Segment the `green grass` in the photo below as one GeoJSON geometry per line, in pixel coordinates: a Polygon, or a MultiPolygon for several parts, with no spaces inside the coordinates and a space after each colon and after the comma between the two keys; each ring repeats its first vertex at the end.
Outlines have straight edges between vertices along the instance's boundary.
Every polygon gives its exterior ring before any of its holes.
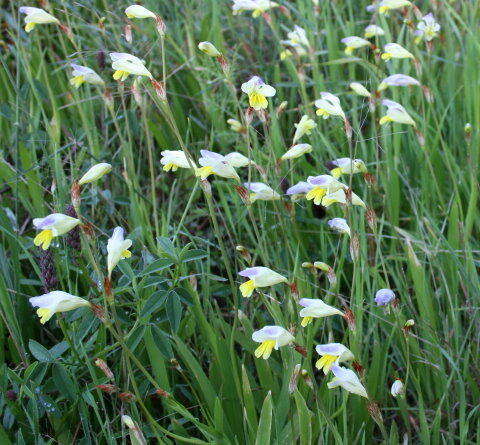
{"type": "Polygon", "coordinates": [[[313,0],[280,1],[291,14],[270,10],[271,23],[246,13],[232,16],[229,0],[146,0],[143,5],[162,16],[168,28],[163,42],[150,19],[128,21],[123,12],[128,2],[52,0],[44,7],[72,30],[71,39],[55,25],[40,25],[26,35],[16,2],[4,3],[0,76],[0,316],[0,390],[0,443],[125,443],[131,439],[120,415],[130,415],[149,442],[241,444],[332,443],[480,443],[479,219],[480,30],[480,3],[473,1],[415,1],[423,15],[432,11],[443,29],[430,50],[414,43],[415,15],[393,11],[388,17],[371,16],[365,0],[320,1],[315,13],[313,0]],[[325,162],[347,156],[363,159],[377,183],[370,185],[359,175],[343,178],[376,214],[376,226],[368,226],[363,208],[334,204],[323,219],[306,199],[292,203],[285,194],[279,201],[244,204],[231,180],[209,177],[212,196],[186,168],[170,174],[162,171],[160,151],[186,149],[196,160],[202,148],[225,154],[236,150],[250,157],[263,169],[237,169],[243,180],[265,181],[278,192],[310,175],[326,174],[325,162]],[[99,181],[82,189],[81,219],[93,227],[93,237],[82,231],[82,249],[72,249],[61,236],[51,246],[58,289],[81,296],[104,308],[106,322],[84,308],[56,315],[42,326],[27,298],[44,293],[39,249],[34,246],[32,219],[63,211],[70,202],[70,187],[93,163],[110,162],[114,170],[99,181]],[[306,328],[301,328],[296,293],[283,284],[264,289],[243,300],[237,288],[244,280],[236,274],[250,264],[271,267],[297,285],[299,297],[320,298],[336,307],[349,306],[356,319],[353,332],[339,316],[316,320],[306,328]],[[331,379],[315,369],[315,344],[341,342],[353,351],[371,401],[325,385],[331,379]],[[390,87],[382,96],[400,102],[415,120],[424,144],[410,125],[377,125],[386,108],[378,104],[374,110],[347,87],[351,81],[362,82],[371,92],[387,74],[406,73],[420,80],[434,98],[430,103],[419,87],[390,87]],[[163,103],[145,77],[138,85],[143,100],[138,104],[131,93],[132,76],[122,85],[113,80],[108,52],[112,51],[129,52],[143,59],[157,81],[165,76],[168,102],[163,103]],[[420,74],[409,60],[385,62],[365,47],[346,58],[341,38],[361,34],[370,20],[385,29],[386,36],[376,38],[377,47],[391,41],[400,43],[418,58],[420,74]],[[278,91],[270,101],[265,124],[255,116],[247,134],[231,132],[227,118],[242,120],[249,103],[239,87],[253,75],[259,75],[278,91]],[[270,323],[290,329],[307,357],[288,346],[273,352],[268,361],[255,358],[251,333],[270,323]],[[112,274],[114,301],[105,299],[106,243],[114,227],[121,225],[133,241],[131,259],[122,261],[112,274]],[[276,160],[288,149],[301,114],[309,114],[319,126],[303,140],[314,146],[311,155],[277,165],[276,160]],[[351,141],[346,138],[340,118],[315,118],[313,102],[324,90],[338,95],[354,130],[351,141]],[[307,56],[280,61],[281,43],[295,24],[305,28],[313,50],[307,56]],[[77,91],[68,84],[71,61],[93,68],[106,82],[114,104],[108,106],[103,88],[83,84],[77,91]],[[326,220],[345,216],[359,242],[358,258],[351,257],[348,238],[329,231],[326,220]],[[211,40],[230,61],[227,80],[217,62],[197,50],[197,43],[211,40]],[[390,312],[374,305],[374,292],[387,286],[398,295],[398,307],[390,312]],[[331,287],[325,275],[302,267],[303,262],[324,261],[333,267],[338,282],[331,287]],[[392,398],[389,387],[397,377],[406,384],[406,398],[392,398]],[[115,375],[112,383],[93,362],[103,358],[115,375]],[[305,371],[290,392],[292,374],[297,364],[305,371]],[[133,42],[128,44],[122,36],[126,22],[132,24],[133,42]],[[374,401],[384,420],[376,423],[368,411],[374,401]],[[109,395],[96,386],[114,383],[119,390],[109,395]],[[251,255],[251,263],[234,248],[242,244],[251,255]],[[409,334],[402,329],[407,318],[416,321],[409,334]],[[281,113],[276,110],[283,100],[289,102],[281,113]],[[464,133],[465,123],[472,123],[472,133],[464,133]],[[131,401],[118,394],[132,393],[131,401]]]}

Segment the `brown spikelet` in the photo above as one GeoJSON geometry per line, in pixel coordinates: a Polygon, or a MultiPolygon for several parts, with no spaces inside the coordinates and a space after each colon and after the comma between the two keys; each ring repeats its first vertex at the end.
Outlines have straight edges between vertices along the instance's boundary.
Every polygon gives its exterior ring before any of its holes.
{"type": "Polygon", "coordinates": [[[157,389],[155,392],[155,394],[163,398],[168,398],[172,395],[166,391],[162,389],[157,389]]]}
{"type": "Polygon", "coordinates": [[[56,273],[53,254],[50,249],[46,250],[41,249],[41,254],[39,262],[40,264],[41,275],[45,291],[47,292],[55,290],[58,284],[58,279],[56,273]]]}
{"type": "MultiPolygon", "coordinates": [[[[80,234],[80,230],[78,226],[68,232],[66,239],[67,244],[76,252],[80,251],[81,247],[80,234]]],[[[65,209],[65,214],[74,218],[77,218],[78,216],[73,205],[67,205],[65,209]]]]}
{"type": "Polygon", "coordinates": [[[117,391],[118,389],[115,385],[111,384],[103,384],[101,385],[96,385],[96,388],[108,394],[111,394],[117,391]]]}
{"type": "Polygon", "coordinates": [[[114,375],[110,368],[109,368],[107,364],[104,360],[98,358],[94,360],[94,364],[99,368],[100,368],[105,375],[108,379],[113,381],[114,379],[114,375]]]}
{"type": "Polygon", "coordinates": [[[301,354],[302,356],[307,357],[307,349],[303,346],[296,344],[294,346],[295,351],[301,354]]]}
{"type": "Polygon", "coordinates": [[[134,394],[133,394],[129,392],[123,392],[117,395],[123,402],[127,402],[128,403],[133,401],[135,397],[134,394]]]}

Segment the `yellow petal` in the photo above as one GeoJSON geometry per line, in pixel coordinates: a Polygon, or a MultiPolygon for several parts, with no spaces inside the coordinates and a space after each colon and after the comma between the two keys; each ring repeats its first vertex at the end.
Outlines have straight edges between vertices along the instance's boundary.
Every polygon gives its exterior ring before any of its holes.
{"type": "Polygon", "coordinates": [[[314,204],[316,205],[320,205],[323,197],[326,193],[326,190],[319,187],[315,187],[306,194],[306,199],[309,200],[314,200],[314,204]]]}
{"type": "Polygon", "coordinates": [[[54,314],[52,310],[48,308],[40,308],[38,309],[37,310],[37,314],[40,318],[40,322],[41,324],[45,324],[53,315],[54,314]]]}
{"type": "Polygon", "coordinates": [[[43,250],[47,250],[49,247],[53,238],[53,234],[52,230],[47,229],[42,231],[38,233],[34,240],[34,244],[35,246],[39,246],[41,245],[43,250]]]}
{"type": "Polygon", "coordinates": [[[270,357],[271,353],[275,346],[276,342],[275,340],[267,340],[263,342],[262,342],[260,346],[256,349],[254,355],[258,358],[262,357],[265,361],[266,360],[270,357]]]}
{"type": "Polygon", "coordinates": [[[383,60],[387,60],[391,59],[392,56],[391,53],[383,53],[381,56],[381,57],[383,60]]]}
{"type": "Polygon", "coordinates": [[[257,109],[264,109],[268,107],[268,102],[265,96],[257,92],[254,92],[249,95],[249,103],[252,108],[257,109]]]}
{"type": "Polygon", "coordinates": [[[345,54],[350,55],[353,53],[354,48],[349,46],[348,45],[345,49],[345,54]]]}
{"type": "Polygon", "coordinates": [[[210,166],[206,166],[199,168],[197,171],[202,180],[206,179],[209,175],[213,174],[213,168],[210,166]]]}
{"type": "Polygon", "coordinates": [[[85,82],[85,80],[84,76],[80,75],[78,76],[74,76],[74,77],[70,79],[69,83],[75,87],[75,88],[79,88],[81,84],[85,82]]]}
{"type": "Polygon", "coordinates": [[[305,327],[312,322],[313,318],[314,317],[310,317],[306,316],[308,317],[303,317],[301,322],[301,326],[304,327],[305,327]]]}
{"type": "Polygon", "coordinates": [[[330,173],[334,178],[338,178],[340,177],[342,173],[341,168],[338,167],[331,170],[330,173]]]}
{"type": "Polygon", "coordinates": [[[127,249],[122,252],[122,259],[129,258],[132,256],[132,253],[127,249]]]}
{"type": "Polygon", "coordinates": [[[338,356],[328,355],[328,354],[323,356],[317,361],[315,365],[317,369],[322,369],[322,367],[324,372],[326,375],[329,371],[331,367],[336,361],[338,358],[338,356]]]}
{"type": "Polygon", "coordinates": [[[385,116],[381,118],[379,122],[380,125],[384,125],[385,124],[393,121],[393,119],[388,116],[385,116]]]}
{"type": "Polygon", "coordinates": [[[239,287],[243,297],[247,298],[251,296],[255,288],[255,284],[254,280],[248,280],[239,287]]]}
{"type": "Polygon", "coordinates": [[[28,34],[36,25],[35,23],[29,22],[31,23],[27,23],[25,27],[25,30],[28,34]]]}

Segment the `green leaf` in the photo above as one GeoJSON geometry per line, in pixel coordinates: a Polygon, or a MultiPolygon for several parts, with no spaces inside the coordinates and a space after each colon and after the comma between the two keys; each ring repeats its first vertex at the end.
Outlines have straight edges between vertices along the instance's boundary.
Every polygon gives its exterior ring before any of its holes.
{"type": "Polygon", "coordinates": [[[172,330],[175,334],[177,332],[180,325],[182,314],[182,307],[179,295],[174,291],[170,291],[167,298],[166,310],[168,319],[172,330]]]}
{"type": "Polygon", "coordinates": [[[29,342],[29,347],[30,351],[32,354],[38,361],[43,362],[52,362],[54,359],[51,354],[50,351],[34,340],[30,339],[29,342]]]}
{"type": "Polygon", "coordinates": [[[161,258],[154,261],[145,267],[140,274],[140,276],[144,276],[149,274],[156,273],[168,268],[175,263],[169,259],[161,258]]]}
{"type": "Polygon", "coordinates": [[[257,433],[255,441],[255,445],[266,445],[270,444],[271,435],[272,419],[272,401],[271,392],[269,391],[264,401],[261,412],[258,427],[257,433]]]}

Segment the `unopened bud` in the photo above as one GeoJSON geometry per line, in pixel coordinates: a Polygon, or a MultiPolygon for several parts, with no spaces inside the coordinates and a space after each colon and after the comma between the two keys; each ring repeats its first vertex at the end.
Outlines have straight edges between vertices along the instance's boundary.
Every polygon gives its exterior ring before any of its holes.
{"type": "Polygon", "coordinates": [[[314,268],[314,267],[313,263],[309,262],[303,262],[301,266],[303,268],[314,268]]]}
{"type": "Polygon", "coordinates": [[[236,251],[240,253],[240,254],[244,259],[247,263],[251,263],[251,256],[249,252],[244,246],[238,245],[236,247],[236,251]]]}
{"type": "Polygon", "coordinates": [[[111,384],[105,384],[103,385],[96,385],[96,388],[108,394],[111,394],[117,391],[118,388],[115,385],[111,384]]]}
{"type": "Polygon", "coordinates": [[[198,49],[204,53],[205,54],[212,57],[217,57],[221,56],[221,54],[218,50],[211,42],[207,41],[203,41],[198,44],[198,49]]]}
{"type": "Polygon", "coordinates": [[[130,438],[132,442],[133,443],[137,443],[140,445],[147,445],[147,442],[142,432],[135,422],[133,421],[131,417],[126,415],[122,415],[121,418],[122,422],[129,428],[130,432],[130,438]]]}
{"type": "MultiPolygon", "coordinates": [[[[107,163],[99,163],[91,167],[81,178],[78,182],[79,186],[96,181],[112,170],[111,164],[107,163]]],[[[73,199],[73,187],[72,185],[72,201],[73,199]]]]}
{"type": "Polygon", "coordinates": [[[276,112],[277,116],[284,112],[287,106],[288,106],[288,102],[287,101],[283,101],[277,108],[276,112]]]}
{"type": "Polygon", "coordinates": [[[113,381],[114,379],[114,375],[112,371],[110,369],[105,361],[99,358],[98,358],[94,360],[95,367],[96,366],[102,370],[102,371],[108,379],[113,381]]]}

